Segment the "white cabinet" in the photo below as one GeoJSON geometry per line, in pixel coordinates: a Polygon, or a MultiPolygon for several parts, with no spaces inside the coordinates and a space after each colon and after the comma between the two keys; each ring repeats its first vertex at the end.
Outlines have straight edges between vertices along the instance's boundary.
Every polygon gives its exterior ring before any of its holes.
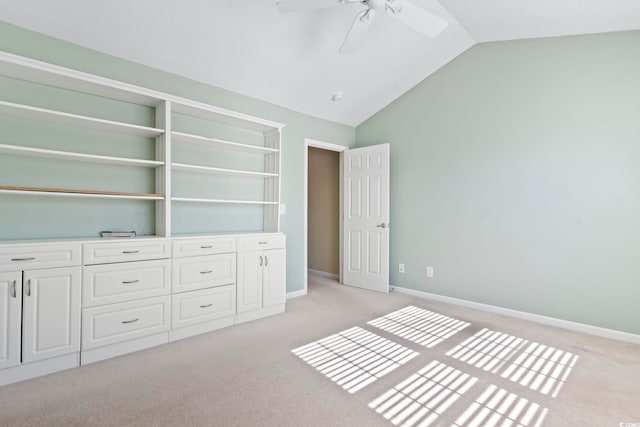
{"type": "MultiPolygon", "coordinates": [[[[0,385],[6,384],[77,366],[80,347],[81,267],[65,267],[0,273],[0,385]]],[[[15,248],[17,252],[23,252],[26,248],[15,248]]],[[[34,262],[33,267],[40,266],[34,262]]],[[[52,261],[46,260],[44,265],[52,261]]],[[[68,261],[60,260],[63,264],[68,261]]]]}
{"type": "Polygon", "coordinates": [[[128,241],[104,241],[83,244],[83,260],[85,265],[83,273],[82,341],[81,363],[86,364],[168,342],[171,317],[171,241],[167,239],[133,239],[128,241]]]}
{"type": "Polygon", "coordinates": [[[204,238],[177,240],[173,242],[172,317],[172,330],[169,337],[172,341],[232,325],[236,311],[236,236],[212,236],[204,238]]]}
{"type": "Polygon", "coordinates": [[[177,294],[172,296],[172,327],[176,329],[216,319],[232,316],[235,312],[235,285],[227,285],[213,288],[177,294]]]}
{"type": "Polygon", "coordinates": [[[170,294],[171,260],[154,260],[152,261],[144,261],[98,265],[86,266],[83,270],[83,307],[85,308],[137,299],[166,295],[170,294]]]}
{"type": "Polygon", "coordinates": [[[75,267],[65,268],[25,271],[24,275],[23,296],[22,358],[23,363],[41,360],[80,351],[81,267],[75,267]]]}
{"type": "Polygon", "coordinates": [[[237,312],[240,313],[262,308],[262,297],[263,267],[264,261],[262,251],[253,251],[251,252],[242,252],[238,253],[237,292],[237,312]]]}
{"type": "Polygon", "coordinates": [[[20,347],[22,299],[22,277],[21,272],[10,272],[8,273],[0,273],[0,369],[16,366],[20,365],[20,360],[21,348],[20,347]]]}
{"type": "Polygon", "coordinates": [[[285,311],[286,293],[286,238],[280,233],[243,234],[184,237],[177,239],[144,238],[140,239],[38,242],[0,244],[0,386],[159,345],[285,311]]]}
{"type": "Polygon", "coordinates": [[[283,305],[286,300],[286,284],[285,249],[272,249],[270,250],[242,252],[238,252],[237,310],[239,314],[272,306],[283,305]]]}
{"type": "MultiPolygon", "coordinates": [[[[82,351],[110,345],[169,331],[170,325],[170,296],[150,298],[91,308],[83,309],[83,339],[82,346],[82,351]]],[[[129,352],[127,345],[120,347],[125,352],[129,352]]],[[[118,352],[116,347],[111,351],[118,352]]]]}
{"type": "Polygon", "coordinates": [[[231,284],[235,283],[236,275],[236,257],[235,253],[230,253],[205,256],[200,256],[177,259],[173,259],[173,272],[172,289],[174,293],[197,290],[212,287],[231,284]]]}
{"type": "Polygon", "coordinates": [[[263,307],[275,306],[276,305],[285,304],[286,300],[286,255],[284,249],[277,249],[264,251],[265,263],[263,271],[263,295],[262,299],[263,307]]]}

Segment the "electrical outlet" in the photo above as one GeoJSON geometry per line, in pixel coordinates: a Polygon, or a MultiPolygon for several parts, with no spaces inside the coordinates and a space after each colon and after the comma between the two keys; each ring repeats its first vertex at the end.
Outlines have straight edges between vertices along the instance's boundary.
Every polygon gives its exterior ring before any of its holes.
{"type": "Polygon", "coordinates": [[[404,263],[400,263],[398,267],[399,274],[400,273],[405,273],[405,265],[404,263]]]}
{"type": "Polygon", "coordinates": [[[434,268],[431,266],[427,266],[426,269],[426,277],[431,278],[435,277],[434,276],[434,268]]]}

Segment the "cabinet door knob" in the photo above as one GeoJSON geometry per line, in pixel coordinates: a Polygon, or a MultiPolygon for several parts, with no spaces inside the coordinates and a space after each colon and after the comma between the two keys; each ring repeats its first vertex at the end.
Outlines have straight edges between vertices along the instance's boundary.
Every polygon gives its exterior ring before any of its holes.
{"type": "Polygon", "coordinates": [[[27,296],[31,296],[31,279],[28,279],[27,281],[26,290],[26,294],[27,296]]]}
{"type": "Polygon", "coordinates": [[[265,268],[268,264],[268,258],[265,254],[265,268]]]}
{"type": "Polygon", "coordinates": [[[262,267],[263,265],[263,257],[261,256],[259,256],[260,260],[259,266],[262,267]]]}
{"type": "Polygon", "coordinates": [[[12,284],[12,296],[13,298],[17,298],[17,295],[16,290],[17,282],[15,279],[12,284]]]}

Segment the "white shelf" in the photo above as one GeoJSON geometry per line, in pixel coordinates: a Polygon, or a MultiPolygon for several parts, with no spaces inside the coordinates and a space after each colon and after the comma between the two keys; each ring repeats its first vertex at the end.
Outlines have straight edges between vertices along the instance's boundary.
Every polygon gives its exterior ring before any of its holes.
{"type": "Polygon", "coordinates": [[[227,204],[250,205],[277,205],[277,202],[257,201],[230,200],[224,199],[214,199],[192,198],[176,197],[172,197],[171,200],[175,202],[203,203],[220,204],[227,204]]]}
{"type": "Polygon", "coordinates": [[[52,150],[3,144],[0,144],[0,153],[19,154],[19,155],[69,160],[80,160],[93,163],[146,167],[155,168],[165,165],[162,161],[143,160],[139,159],[125,158],[97,155],[52,150]]]}
{"type": "Polygon", "coordinates": [[[60,197],[91,198],[122,199],[157,200],[164,200],[165,196],[160,194],[140,193],[116,192],[97,190],[80,190],[68,189],[46,188],[20,187],[0,186],[0,193],[5,194],[39,196],[60,197]]]}
{"type": "Polygon", "coordinates": [[[262,178],[277,177],[279,174],[271,173],[258,172],[239,170],[227,169],[212,167],[201,166],[186,164],[176,163],[172,163],[172,170],[179,170],[193,172],[209,173],[216,174],[249,177],[262,178]]]}
{"type": "Polygon", "coordinates": [[[173,112],[176,113],[226,124],[232,126],[263,132],[271,132],[281,129],[284,125],[237,112],[233,112],[195,101],[188,100],[172,99],[172,106],[173,112]]]}
{"type": "Polygon", "coordinates": [[[172,138],[173,142],[177,142],[197,144],[237,151],[264,154],[278,153],[278,149],[232,142],[219,139],[206,137],[180,132],[173,131],[172,134],[172,138]]]}
{"type": "Polygon", "coordinates": [[[96,130],[126,134],[139,136],[156,137],[164,133],[163,129],[154,128],[113,121],[57,111],[8,102],[0,101],[0,113],[32,119],[45,120],[58,123],[74,125],[96,130]]]}

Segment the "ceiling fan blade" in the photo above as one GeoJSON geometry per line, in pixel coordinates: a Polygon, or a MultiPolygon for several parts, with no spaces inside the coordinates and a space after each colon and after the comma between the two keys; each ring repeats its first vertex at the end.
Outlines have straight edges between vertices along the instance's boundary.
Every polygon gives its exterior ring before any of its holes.
{"type": "Polygon", "coordinates": [[[368,9],[359,13],[356,17],[340,49],[340,53],[350,53],[355,52],[364,41],[366,33],[374,19],[376,13],[374,9],[368,9]]]}
{"type": "Polygon", "coordinates": [[[277,7],[281,13],[285,13],[305,11],[331,7],[336,6],[340,4],[338,0],[285,0],[277,3],[277,7]]]}
{"type": "Polygon", "coordinates": [[[397,1],[402,6],[399,12],[388,11],[389,15],[395,18],[401,22],[428,37],[435,37],[440,33],[448,26],[448,22],[441,18],[406,0],[397,1]]]}

